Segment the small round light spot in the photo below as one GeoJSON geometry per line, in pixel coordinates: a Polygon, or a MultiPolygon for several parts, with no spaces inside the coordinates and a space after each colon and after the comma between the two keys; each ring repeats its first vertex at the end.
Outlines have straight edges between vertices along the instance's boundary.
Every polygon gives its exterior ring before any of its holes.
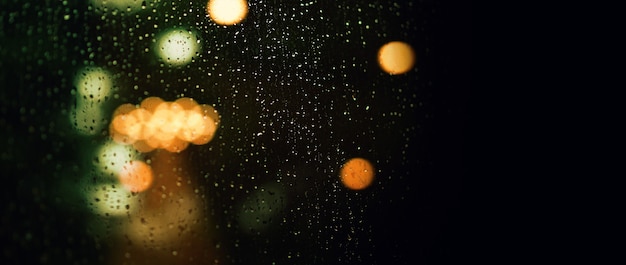
{"type": "Polygon", "coordinates": [[[151,167],[145,163],[137,160],[133,160],[123,165],[121,172],[119,174],[119,179],[123,186],[127,188],[130,192],[140,192],[144,191],[150,187],[153,181],[153,173],[151,167]]]}
{"type": "Polygon", "coordinates": [[[162,34],[157,39],[156,48],[156,52],[159,58],[165,63],[171,66],[181,66],[186,65],[191,62],[193,58],[200,50],[199,42],[195,34],[191,31],[179,29],[172,30],[168,30],[162,34]]]}
{"type": "Polygon", "coordinates": [[[220,25],[233,25],[238,23],[242,21],[246,16],[248,12],[248,4],[246,0],[209,0],[207,6],[207,12],[210,18],[216,23],[220,25]]]}
{"type": "Polygon", "coordinates": [[[392,75],[396,75],[403,74],[407,72],[413,68],[415,61],[415,54],[411,46],[404,42],[397,41],[393,41],[384,45],[379,49],[378,56],[378,61],[380,66],[382,70],[392,75]]]}
{"type": "Polygon", "coordinates": [[[100,103],[109,97],[112,89],[112,78],[109,72],[99,67],[86,67],[77,73],[74,80],[74,83],[80,96],[81,102],[96,102],[100,103]]]}
{"type": "Polygon", "coordinates": [[[344,163],[340,171],[340,178],[344,186],[350,189],[357,190],[361,190],[366,188],[371,185],[374,179],[374,168],[371,163],[367,160],[362,158],[353,158],[344,163]]]}

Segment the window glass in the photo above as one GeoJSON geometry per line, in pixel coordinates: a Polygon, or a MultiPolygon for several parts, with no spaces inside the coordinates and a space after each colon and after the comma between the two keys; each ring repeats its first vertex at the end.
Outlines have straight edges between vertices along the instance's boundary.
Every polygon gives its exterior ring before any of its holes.
{"type": "Polygon", "coordinates": [[[1,230],[3,264],[409,264],[456,259],[462,246],[462,190],[465,102],[469,87],[469,5],[426,1],[307,1],[229,0],[189,1],[135,0],[37,1],[1,1],[0,7],[0,163],[3,179],[1,230]]]}

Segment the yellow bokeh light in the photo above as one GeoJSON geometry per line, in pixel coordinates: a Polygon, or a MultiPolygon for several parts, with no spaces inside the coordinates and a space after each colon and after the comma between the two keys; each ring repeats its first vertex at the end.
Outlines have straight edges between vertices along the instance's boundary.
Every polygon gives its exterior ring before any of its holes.
{"type": "Polygon", "coordinates": [[[127,104],[120,105],[115,111],[109,130],[112,140],[122,144],[132,144],[139,152],[149,152],[155,149],[159,148],[174,152],[179,152],[187,148],[190,142],[197,145],[205,144],[212,140],[218,127],[219,121],[219,114],[212,106],[204,104],[200,105],[190,98],[181,98],[173,102],[166,102],[157,97],[148,97],[138,106],[127,104]]]}
{"type": "Polygon", "coordinates": [[[205,132],[205,124],[204,119],[201,113],[195,111],[189,110],[185,110],[185,117],[184,123],[180,131],[178,132],[177,137],[186,141],[192,141],[196,139],[200,136],[205,132]]]}
{"type": "Polygon", "coordinates": [[[140,106],[148,111],[153,112],[155,111],[158,106],[165,102],[165,101],[158,97],[148,97],[141,102],[140,106]]]}
{"type": "Polygon", "coordinates": [[[361,190],[366,188],[371,185],[374,179],[374,169],[372,165],[368,160],[361,158],[354,158],[347,161],[342,167],[340,171],[340,178],[344,186],[350,189],[357,190],[361,190]]]}
{"type": "Polygon", "coordinates": [[[154,139],[155,138],[151,138],[149,139],[154,141],[144,140],[139,140],[133,143],[133,146],[137,151],[145,153],[150,152],[159,147],[159,145],[158,141],[152,139],[154,139]]]}
{"type": "Polygon", "coordinates": [[[176,137],[175,131],[180,127],[179,125],[179,121],[176,114],[170,107],[172,103],[166,102],[158,106],[154,112],[149,126],[155,129],[154,137],[160,141],[164,142],[169,141],[176,137]]]}
{"type": "Polygon", "coordinates": [[[128,122],[125,124],[127,128],[129,136],[138,139],[145,139],[150,137],[154,134],[154,130],[151,126],[145,126],[150,123],[153,114],[145,109],[139,108],[130,113],[133,123],[128,122]]]}
{"type": "Polygon", "coordinates": [[[210,18],[216,23],[222,25],[232,25],[236,24],[240,22],[247,16],[248,10],[248,4],[246,0],[209,0],[207,6],[207,12],[210,18]]]}
{"type": "Polygon", "coordinates": [[[412,69],[414,65],[415,61],[415,54],[411,46],[404,42],[397,41],[393,41],[384,45],[379,49],[378,56],[378,61],[380,66],[382,70],[392,75],[397,75],[405,73],[412,69]]]}
{"type": "Polygon", "coordinates": [[[195,33],[187,30],[177,29],[171,29],[166,31],[157,38],[156,49],[155,49],[158,56],[162,61],[171,66],[181,66],[186,65],[191,62],[193,58],[200,50],[200,45],[195,33]]]}
{"type": "Polygon", "coordinates": [[[219,124],[219,115],[217,111],[210,105],[202,104],[200,107],[200,112],[202,115],[203,121],[198,128],[204,130],[199,130],[200,134],[193,140],[191,142],[197,145],[205,144],[211,141],[219,124]]]}

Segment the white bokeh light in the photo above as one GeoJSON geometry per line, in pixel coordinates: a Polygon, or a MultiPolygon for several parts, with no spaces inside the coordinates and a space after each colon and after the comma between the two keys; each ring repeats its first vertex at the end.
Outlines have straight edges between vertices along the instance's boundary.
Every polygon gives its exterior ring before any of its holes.
{"type": "Polygon", "coordinates": [[[77,72],[74,80],[74,84],[77,89],[78,95],[77,95],[79,102],[98,102],[100,103],[110,97],[113,85],[111,74],[105,69],[98,67],[86,67],[77,72]]]}
{"type": "Polygon", "coordinates": [[[103,172],[107,173],[107,175],[116,177],[120,172],[125,164],[131,161],[135,160],[139,157],[139,153],[135,150],[129,145],[125,145],[119,144],[113,141],[109,141],[104,144],[96,151],[94,160],[96,165],[103,172]]]}
{"type": "Polygon", "coordinates": [[[155,51],[157,55],[163,62],[172,66],[182,66],[191,62],[193,58],[200,50],[200,46],[199,41],[194,32],[188,30],[178,29],[168,29],[157,38],[155,51]]]}
{"type": "Polygon", "coordinates": [[[69,114],[69,119],[72,125],[77,132],[84,135],[95,135],[101,132],[106,125],[107,121],[101,108],[98,104],[86,103],[79,103],[76,107],[72,107],[69,114]]]}
{"type": "Polygon", "coordinates": [[[129,191],[120,185],[106,184],[99,185],[88,187],[85,195],[92,211],[97,214],[107,216],[124,216],[137,210],[139,206],[139,195],[134,195],[129,191]]]}

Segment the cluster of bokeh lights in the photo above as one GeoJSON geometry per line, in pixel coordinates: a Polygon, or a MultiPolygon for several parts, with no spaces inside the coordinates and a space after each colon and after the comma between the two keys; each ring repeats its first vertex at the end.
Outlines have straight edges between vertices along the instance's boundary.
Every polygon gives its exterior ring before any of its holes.
{"type": "Polygon", "coordinates": [[[205,144],[212,140],[219,124],[219,114],[212,106],[205,104],[199,104],[191,98],[180,98],[173,102],[167,102],[157,97],[150,97],[143,100],[139,106],[131,104],[123,104],[115,110],[112,121],[109,127],[110,134],[114,141],[123,144],[132,144],[134,148],[141,152],[149,152],[158,148],[167,150],[171,152],[179,152],[187,148],[190,143],[197,145],[205,144]]]}
{"type": "MultiPolygon", "coordinates": [[[[144,192],[152,186],[158,171],[153,172],[150,161],[142,162],[138,152],[147,153],[159,148],[171,152],[180,152],[186,149],[189,144],[201,145],[209,143],[214,137],[220,121],[218,112],[210,105],[197,103],[194,99],[184,97],[171,102],[155,97],[145,98],[140,104],[124,104],[117,107],[109,125],[109,133],[113,141],[109,142],[98,151],[98,165],[102,172],[115,177],[116,185],[106,185],[96,186],[91,195],[100,199],[93,203],[96,211],[114,215],[123,215],[134,210],[139,203],[134,193],[144,192]]],[[[114,90],[114,74],[101,67],[92,66],[83,68],[75,77],[74,82],[76,89],[76,106],[70,114],[71,122],[79,133],[86,135],[98,135],[107,125],[106,115],[103,110],[103,106],[111,97],[114,90]]],[[[164,65],[175,68],[180,68],[192,63],[211,47],[202,44],[202,32],[189,26],[181,25],[160,30],[154,37],[152,49],[157,59],[164,65]]],[[[415,69],[416,55],[410,43],[401,41],[389,41],[378,48],[377,61],[382,72],[391,75],[399,76],[409,73],[415,69]]],[[[242,202],[241,207],[240,224],[251,231],[261,231],[268,225],[261,220],[274,218],[277,211],[285,207],[283,201],[274,201],[263,192],[251,194],[249,199],[242,202]],[[253,211],[250,205],[262,205],[253,211]]],[[[246,0],[208,0],[205,7],[206,17],[219,26],[234,26],[245,22],[251,7],[246,0]]],[[[374,164],[365,158],[354,157],[346,161],[339,170],[338,179],[346,189],[357,191],[366,189],[374,183],[375,173],[374,164]]],[[[111,11],[123,13],[140,12],[148,7],[156,9],[159,1],[149,0],[144,1],[130,0],[89,0],[94,8],[101,13],[111,11]]],[[[277,186],[268,185],[261,190],[284,195],[284,191],[277,186]]]]}

